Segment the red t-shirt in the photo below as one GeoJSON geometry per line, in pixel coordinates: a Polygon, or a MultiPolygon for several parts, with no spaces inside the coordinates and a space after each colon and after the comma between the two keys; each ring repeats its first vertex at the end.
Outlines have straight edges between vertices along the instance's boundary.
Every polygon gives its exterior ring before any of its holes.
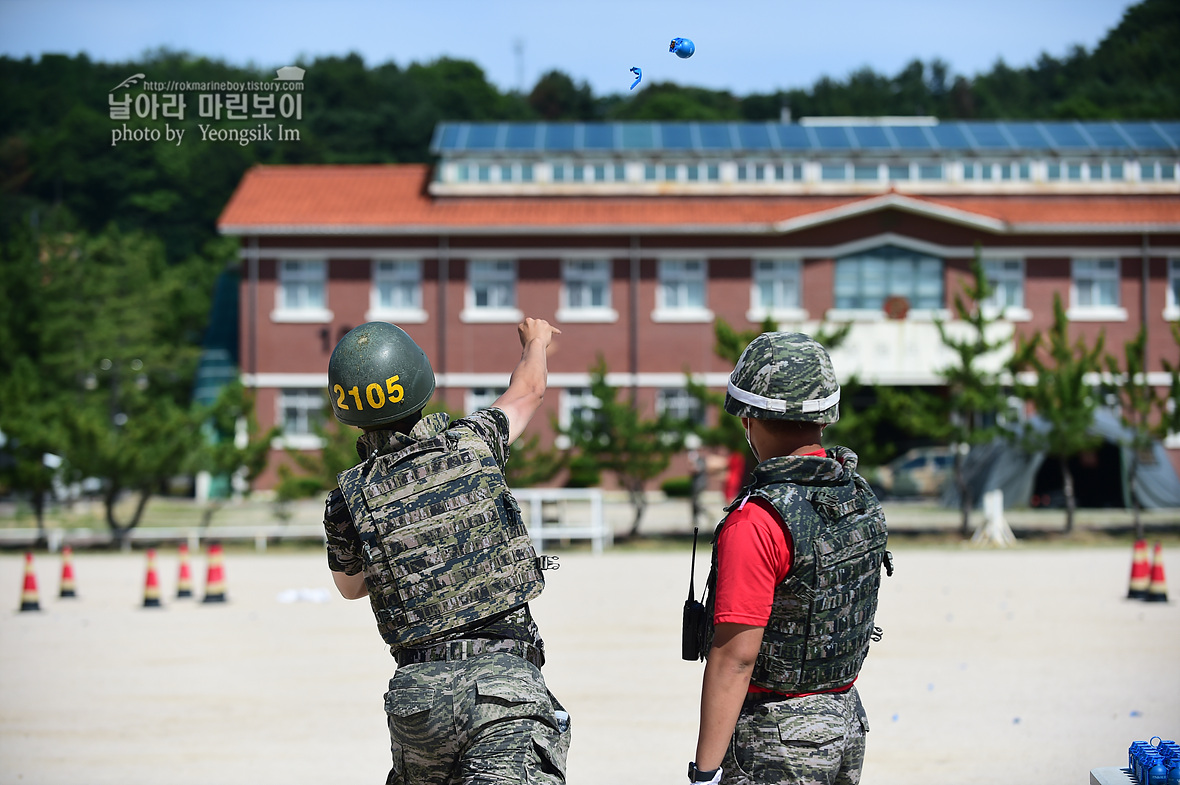
{"type": "MultiPolygon", "coordinates": [[[[770,617],[775,587],[786,579],[790,569],[793,544],[783,521],[770,503],[759,497],[750,497],[728,516],[717,543],[718,569],[714,614],[714,623],[732,623],[765,627],[770,617]]],[[[773,692],[751,684],[748,689],[752,693],[773,692]]],[[[792,697],[815,693],[789,693],[792,697]]],[[[822,457],[825,453],[821,451],[808,454],[822,457]]]]}

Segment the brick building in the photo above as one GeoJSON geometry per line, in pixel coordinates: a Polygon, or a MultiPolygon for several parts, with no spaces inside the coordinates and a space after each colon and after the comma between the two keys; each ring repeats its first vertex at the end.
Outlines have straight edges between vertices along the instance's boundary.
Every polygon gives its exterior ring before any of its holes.
{"type": "MultiPolygon", "coordinates": [[[[219,230],[241,238],[240,373],[258,392],[259,422],[285,426],[284,446],[315,450],[312,422],[323,415],[327,360],[338,337],[365,320],[387,320],[405,328],[434,361],[441,396],[452,409],[474,410],[496,398],[520,353],[513,326],[525,315],[546,318],[563,329],[550,362],[550,392],[535,426],[550,443],[549,415],[568,423],[571,413],[588,405],[588,369],[601,354],[613,385],[636,388],[640,406],[689,411],[685,372],[722,389],[729,369],[713,354],[715,318],[746,330],[772,315],[784,329],[814,331],[819,324],[853,323],[849,338],[832,356],[839,375],[881,384],[934,385],[946,357],[933,320],[950,317],[950,304],[979,245],[1006,336],[1049,327],[1054,294],[1061,295],[1075,332],[1092,338],[1103,330],[1112,349],[1148,328],[1150,381],[1166,385],[1161,359],[1177,356],[1169,325],[1180,318],[1180,122],[939,122],[930,118],[820,118],[793,123],[443,123],[433,137],[436,165],[261,166],[248,171],[220,217],[219,230]],[[903,298],[904,318],[887,318],[886,299],[903,298]]],[[[274,485],[273,467],[258,486],[274,485]]]]}

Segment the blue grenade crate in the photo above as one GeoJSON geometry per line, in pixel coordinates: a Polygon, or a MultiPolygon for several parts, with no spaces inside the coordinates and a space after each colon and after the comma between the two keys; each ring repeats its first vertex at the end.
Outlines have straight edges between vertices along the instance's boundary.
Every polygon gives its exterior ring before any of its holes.
{"type": "Polygon", "coordinates": [[[1164,740],[1153,736],[1151,741],[1136,741],[1131,744],[1129,750],[1129,767],[1138,785],[1180,785],[1180,745],[1171,740],[1164,740]]]}

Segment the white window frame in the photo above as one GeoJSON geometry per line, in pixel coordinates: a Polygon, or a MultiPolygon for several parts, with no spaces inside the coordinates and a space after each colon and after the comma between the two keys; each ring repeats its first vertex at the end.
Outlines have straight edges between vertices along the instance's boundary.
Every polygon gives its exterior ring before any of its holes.
{"type": "Polygon", "coordinates": [[[1180,288],[1180,256],[1167,259],[1167,279],[1166,302],[1162,317],[1168,321],[1180,321],[1180,298],[1176,295],[1180,288]]]}
{"type": "Polygon", "coordinates": [[[465,290],[465,307],[460,316],[461,321],[467,323],[517,323],[523,319],[523,314],[516,306],[518,272],[516,260],[503,258],[476,258],[467,261],[467,280],[465,290]],[[511,304],[477,305],[477,286],[506,285],[511,304]]]}
{"type": "MultiPolygon", "coordinates": [[[[567,430],[573,425],[573,412],[587,409],[600,409],[602,405],[601,401],[594,396],[589,387],[573,387],[563,389],[560,396],[558,420],[561,430],[567,430]]],[[[571,442],[570,438],[563,433],[557,436],[554,443],[557,448],[562,450],[569,449],[571,442]]]]}
{"type": "Polygon", "coordinates": [[[328,323],[333,319],[333,313],[328,309],[327,260],[289,259],[278,259],[276,270],[276,278],[275,307],[271,314],[272,321],[286,323],[328,323]],[[304,287],[309,291],[314,288],[318,288],[320,292],[320,305],[310,305],[298,301],[299,298],[292,298],[289,288],[304,287]]]}
{"type": "Polygon", "coordinates": [[[657,390],[655,407],[657,415],[663,415],[667,413],[678,419],[686,419],[695,425],[705,425],[705,409],[701,402],[689,394],[687,388],[661,388],[657,390]],[[683,418],[681,410],[685,410],[683,418]]]}
{"type": "Polygon", "coordinates": [[[325,410],[325,401],[323,389],[318,388],[279,388],[276,398],[275,422],[283,429],[275,447],[308,450],[320,449],[323,445],[321,437],[314,431],[315,419],[308,414],[316,411],[320,422],[324,422],[325,410]],[[286,412],[289,408],[297,410],[296,419],[302,421],[302,427],[292,431],[287,430],[286,412]]]}
{"type": "Polygon", "coordinates": [[[985,315],[1010,321],[1030,321],[1032,317],[1031,311],[1025,306],[1026,263],[1024,259],[1001,258],[1001,259],[983,259],[985,278],[993,287],[992,296],[980,304],[985,315]],[[1015,283],[1020,291],[1020,305],[1000,303],[998,295],[1004,283],[1015,283]]]}
{"type": "Polygon", "coordinates": [[[808,313],[802,306],[803,301],[802,282],[802,262],[799,258],[763,257],[751,260],[752,269],[751,273],[750,307],[746,315],[748,321],[759,323],[769,317],[777,321],[805,321],[808,317],[808,313]],[[760,286],[767,283],[776,290],[769,308],[761,303],[760,286]],[[795,296],[793,302],[787,302],[786,298],[780,297],[788,283],[792,285],[795,296]],[[767,263],[774,266],[768,269],[763,269],[767,263]]]}
{"type": "Polygon", "coordinates": [[[706,323],[714,321],[714,313],[708,309],[708,260],[704,258],[681,258],[659,259],[658,264],[658,279],[655,309],[652,313],[653,322],[698,323],[706,323]],[[678,291],[688,292],[693,285],[699,285],[701,290],[701,305],[669,304],[669,289],[673,287],[678,291]]]}
{"type": "MultiPolygon", "coordinates": [[[[921,277],[921,271],[916,269],[914,279],[915,283],[913,288],[908,294],[904,294],[911,307],[905,319],[917,321],[928,321],[950,318],[950,313],[945,304],[948,296],[945,280],[946,270],[946,259],[928,253],[915,251],[908,248],[894,246],[897,250],[920,257],[934,259],[939,262],[940,306],[932,308],[918,306],[914,301],[918,286],[916,282],[921,277]]],[[[886,318],[883,308],[867,306],[841,306],[837,304],[823,316],[830,321],[851,321],[862,322],[881,321],[886,318]]],[[[833,302],[837,303],[840,295],[838,289],[840,263],[848,259],[864,262],[875,252],[883,249],[876,248],[852,254],[836,259],[836,274],[833,278],[833,302]]],[[[864,270],[857,270],[858,284],[863,284],[864,270]]],[[[882,305],[891,295],[887,291],[882,300],[882,305]]],[[[893,270],[887,270],[886,274],[888,278],[892,278],[893,270]]],[[[895,256],[892,252],[882,255],[895,256]]],[[[886,259],[887,265],[894,259],[886,259]]]]}
{"type": "Polygon", "coordinates": [[[406,323],[422,323],[427,321],[427,315],[422,306],[423,296],[422,288],[423,274],[423,265],[420,259],[377,258],[373,260],[370,293],[370,307],[365,316],[367,321],[384,321],[406,323]],[[411,295],[411,304],[403,306],[388,306],[381,303],[380,290],[383,285],[410,287],[411,295]]]}
{"type": "Polygon", "coordinates": [[[574,323],[612,323],[618,320],[618,312],[612,307],[612,260],[608,258],[568,258],[562,262],[562,283],[559,306],[555,317],[559,322],[574,323]],[[575,305],[570,302],[570,294],[571,284],[592,286],[601,285],[604,296],[604,304],[600,306],[575,305]]]}
{"type": "Polygon", "coordinates": [[[506,391],[507,387],[499,387],[490,386],[486,387],[480,387],[468,388],[465,393],[465,414],[471,414],[477,411],[489,408],[506,391]]]}
{"type": "Polygon", "coordinates": [[[1070,306],[1067,312],[1067,318],[1072,321],[1087,322],[1121,322],[1128,320],[1127,310],[1121,306],[1121,258],[1105,256],[1100,256],[1075,258],[1071,261],[1070,306]],[[1081,294],[1079,280],[1087,282],[1085,286],[1097,288],[1102,282],[1114,282],[1115,304],[1080,304],[1081,294]],[[1099,266],[1104,262],[1113,262],[1113,270],[1099,266]]]}

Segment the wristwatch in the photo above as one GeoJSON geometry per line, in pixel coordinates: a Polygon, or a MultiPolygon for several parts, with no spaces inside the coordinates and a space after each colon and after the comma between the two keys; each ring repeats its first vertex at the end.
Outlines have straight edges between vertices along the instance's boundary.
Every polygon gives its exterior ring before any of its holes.
{"type": "Polygon", "coordinates": [[[694,762],[688,763],[688,777],[691,782],[710,782],[715,778],[719,770],[717,769],[706,771],[699,770],[694,762]]]}

